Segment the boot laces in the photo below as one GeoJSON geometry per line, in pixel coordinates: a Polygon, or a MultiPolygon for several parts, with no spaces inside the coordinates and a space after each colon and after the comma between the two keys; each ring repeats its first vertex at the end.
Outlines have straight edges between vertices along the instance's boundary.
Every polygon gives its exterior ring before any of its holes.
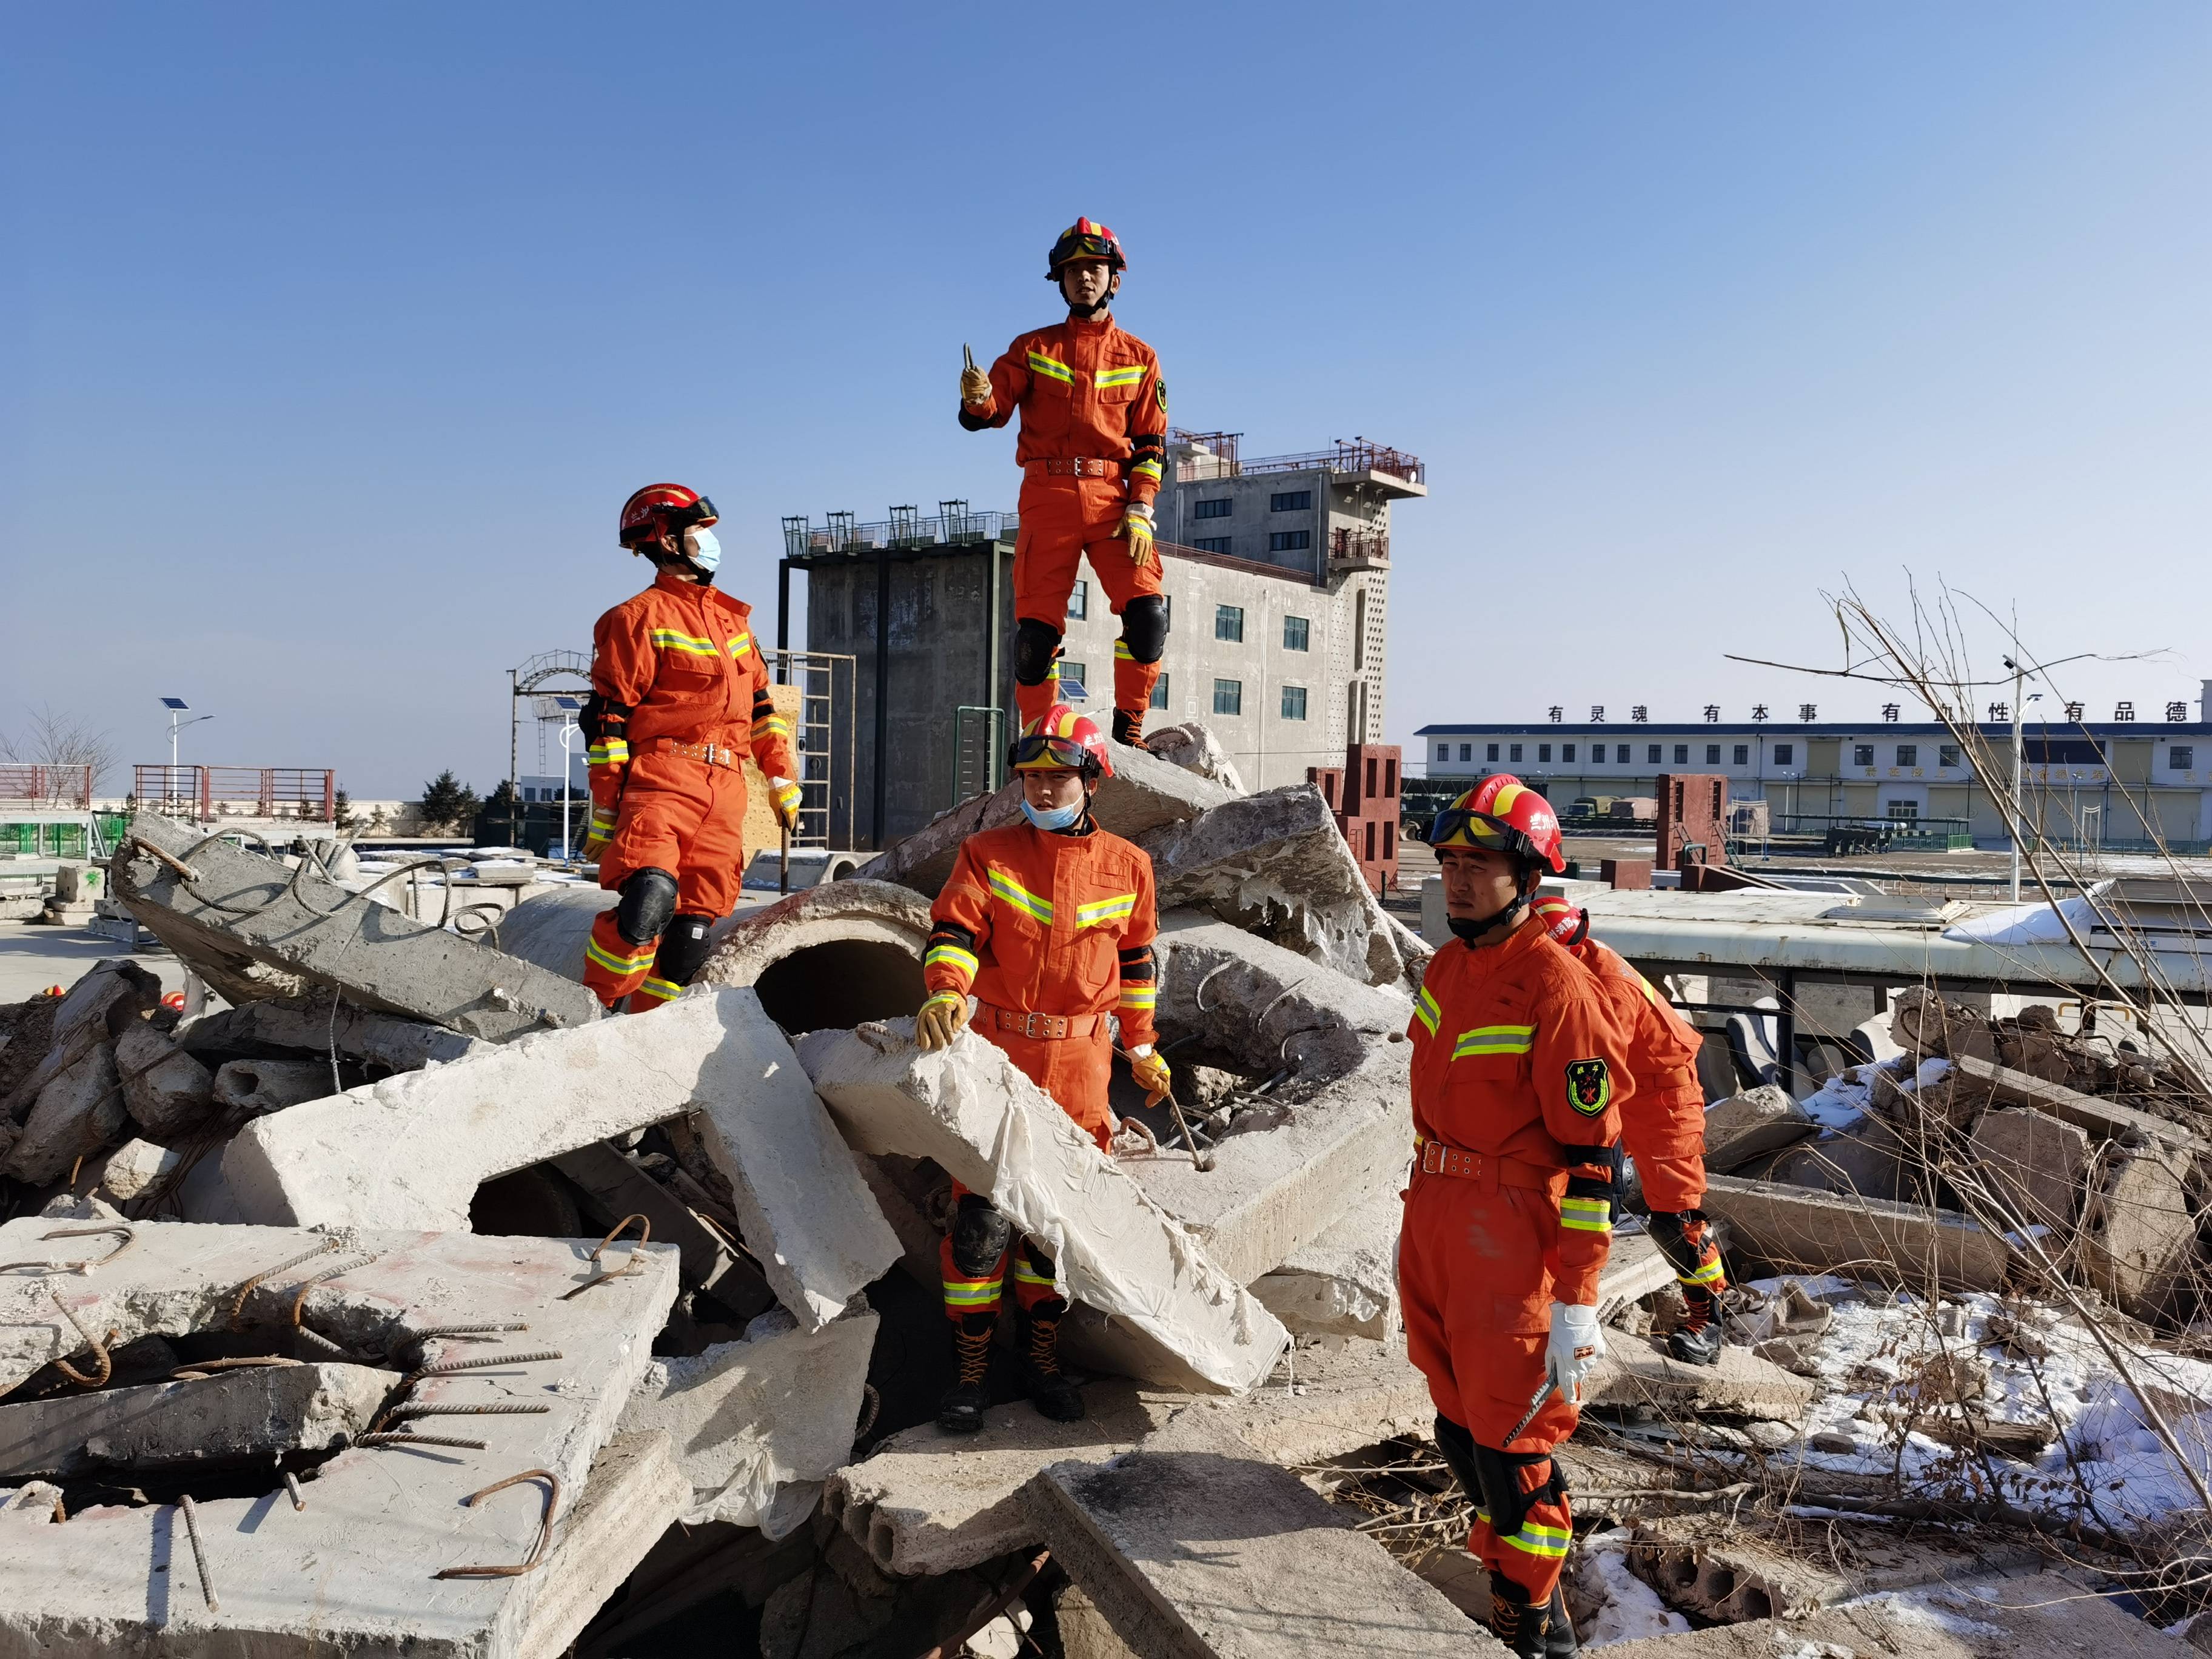
{"type": "Polygon", "coordinates": [[[1679,1322],[1680,1328],[1692,1335],[1701,1334],[1711,1322],[1714,1310],[1714,1301],[1710,1293],[1700,1291],[1684,1295],[1685,1314],[1679,1322]]]}
{"type": "Polygon", "coordinates": [[[965,1386],[981,1386],[987,1377],[992,1333],[988,1329],[973,1332],[960,1328],[955,1333],[956,1356],[959,1384],[965,1386]]]}
{"type": "Polygon", "coordinates": [[[1056,1356],[1056,1335],[1058,1321],[1057,1317],[1036,1317],[1030,1320],[1028,1346],[1028,1359],[1032,1367],[1041,1375],[1053,1376],[1059,1375],[1056,1356]]]}
{"type": "Polygon", "coordinates": [[[1501,1641],[1511,1644],[1519,1634],[1522,1608],[1521,1604],[1493,1593],[1491,1606],[1491,1626],[1492,1633],[1501,1641]]]}

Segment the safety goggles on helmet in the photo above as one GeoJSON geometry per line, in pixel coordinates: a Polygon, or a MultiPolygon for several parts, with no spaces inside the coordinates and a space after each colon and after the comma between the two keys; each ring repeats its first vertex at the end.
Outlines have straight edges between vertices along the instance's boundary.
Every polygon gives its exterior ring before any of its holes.
{"type": "Polygon", "coordinates": [[[1082,771],[1097,765],[1096,756],[1081,741],[1071,737],[1026,733],[1017,739],[1011,749],[1011,763],[1013,769],[1063,769],[1082,771]]]}
{"type": "Polygon", "coordinates": [[[1469,846],[1502,853],[1534,855],[1534,848],[1522,831],[1492,815],[1455,806],[1440,811],[1431,821],[1428,839],[1431,847],[1469,846]]]}

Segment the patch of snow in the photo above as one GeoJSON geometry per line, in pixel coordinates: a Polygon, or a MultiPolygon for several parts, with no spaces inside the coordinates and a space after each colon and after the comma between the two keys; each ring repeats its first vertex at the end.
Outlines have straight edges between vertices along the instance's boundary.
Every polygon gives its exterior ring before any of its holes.
{"type": "Polygon", "coordinates": [[[1687,1632],[1691,1628],[1686,1620],[1667,1607],[1656,1592],[1629,1569],[1626,1551],[1635,1535],[1632,1528],[1623,1527],[1587,1535],[1580,1543],[1583,1554],[1581,1580],[1584,1588],[1603,1597],[1602,1606],[1577,1633],[1582,1647],[1589,1648],[1643,1638],[1687,1632]]]}

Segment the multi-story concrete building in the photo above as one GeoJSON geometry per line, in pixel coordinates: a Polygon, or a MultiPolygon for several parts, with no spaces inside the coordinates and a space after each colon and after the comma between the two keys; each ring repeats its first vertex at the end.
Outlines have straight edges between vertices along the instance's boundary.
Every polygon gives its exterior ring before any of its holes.
{"type": "MultiPolygon", "coordinates": [[[[2008,718],[1976,726],[1988,775],[1945,725],[1884,719],[1865,723],[1504,723],[1425,726],[1416,733],[1428,779],[1473,779],[1511,771],[1563,807],[1581,795],[1651,795],[1656,775],[1671,772],[1724,773],[1734,799],[1766,799],[1780,829],[1785,822],[1905,820],[1951,824],[1981,844],[2007,845],[2012,730],[2008,718]]],[[[2134,720],[2130,704],[2112,722],[2031,719],[2021,726],[2023,810],[2030,824],[2052,840],[2202,850],[2212,841],[2212,723],[2187,720],[2188,704],[2165,704],[2166,720],[2134,720]]]]}
{"type": "MultiPolygon", "coordinates": [[[[1426,494],[1419,459],[1359,441],[1315,453],[1240,462],[1232,434],[1176,434],[1157,514],[1170,632],[1153,702],[1155,726],[1196,719],[1210,725],[1253,788],[1304,781],[1308,767],[1340,764],[1347,744],[1381,740],[1390,504],[1426,494]]],[[[945,501],[933,518],[899,507],[883,523],[857,524],[851,514],[786,520],[777,642],[788,644],[791,572],[806,574],[805,650],[855,658],[855,793],[848,821],[857,845],[906,834],[963,796],[994,783],[1013,706],[1012,567],[1018,518],[945,501]]],[[[1064,693],[1103,721],[1111,707],[1113,648],[1120,627],[1087,567],[1069,601],[1061,672],[1064,693]]]]}

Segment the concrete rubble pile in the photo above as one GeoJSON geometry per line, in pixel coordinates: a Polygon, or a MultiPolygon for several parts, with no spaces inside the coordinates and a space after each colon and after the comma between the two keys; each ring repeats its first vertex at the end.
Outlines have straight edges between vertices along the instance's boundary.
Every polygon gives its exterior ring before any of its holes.
{"type": "MultiPolygon", "coordinates": [[[[512,885],[491,925],[363,889],[341,849],[286,860],[142,816],[111,876],[116,898],[228,1006],[184,1016],[127,960],[102,962],[61,997],[0,1009],[0,1656],[88,1650],[595,1657],[700,1642],[779,1659],[836,1656],[1498,1651],[1478,1624],[1487,1597],[1465,1554],[1358,1514],[1427,1452],[1425,1385],[1407,1360],[1393,1267],[1410,1136],[1407,1028],[1426,950],[1372,894],[1310,787],[1249,793],[1203,727],[1117,755],[1094,809],[1154,858],[1162,909],[1158,1014],[1196,1149],[1117,1076],[1115,1109],[1145,1132],[1108,1158],[1019,1072],[973,1034],[923,1054],[912,1042],[929,902],[974,829],[1007,822],[1011,794],[975,798],[878,856],[718,924],[714,952],[684,994],[647,1015],[605,1018],[580,982],[583,939],[611,896],[574,884],[512,885]],[[979,1435],[954,1439],[933,1425],[950,1374],[937,1255],[954,1188],[984,1193],[1041,1243],[1073,1304],[1063,1350],[1087,1379],[1085,1417],[1045,1419],[1012,1389],[1010,1366],[979,1435]]],[[[1923,1027],[1899,1013],[1908,1053],[1859,1086],[1858,1123],[1761,1088],[1716,1099],[1706,1119],[1732,1270],[1821,1274],[1739,1297],[1717,1368],[1665,1357],[1672,1270],[1625,1217],[1599,1291],[1613,1350],[1588,1392],[1591,1430],[1568,1447],[1570,1481],[1652,1500],[1601,1506],[1571,1581],[1578,1618],[1660,1639],[1669,1605],[1731,1626],[1778,1616],[1889,1620],[1881,1595],[2040,1559],[1928,1548],[1904,1565],[1825,1576],[1763,1534],[1694,1531],[1692,1458],[1732,1470],[1795,1462],[1833,1503],[1869,1498],[1878,1449],[2004,1443],[2025,1464],[2014,1502],[2032,1503],[2050,1443],[2017,1426],[2017,1381],[2002,1354],[2087,1352],[2081,1334],[2016,1291],[2018,1247],[1970,1214],[1939,1161],[1868,1200],[1805,1173],[1893,1148],[1972,1152],[2081,1285],[2127,1306],[2179,1308],[2182,1276],[2146,1261],[2141,1195],[2196,1194],[2195,1141],[2133,1058],[2102,1067],[2030,1022],[1974,1048],[1966,1021],[1931,1003],[1923,1027]],[[1896,1326],[1899,1261],[1929,1270],[1913,1284],[1937,1351],[1896,1326]],[[1910,1376],[1873,1378],[1866,1355],[1911,1355],[1910,1376]]],[[[2081,1413],[2122,1409],[2080,1379],[2081,1413]]],[[[1406,1500],[1431,1518],[1449,1485],[1406,1500]]]]}

